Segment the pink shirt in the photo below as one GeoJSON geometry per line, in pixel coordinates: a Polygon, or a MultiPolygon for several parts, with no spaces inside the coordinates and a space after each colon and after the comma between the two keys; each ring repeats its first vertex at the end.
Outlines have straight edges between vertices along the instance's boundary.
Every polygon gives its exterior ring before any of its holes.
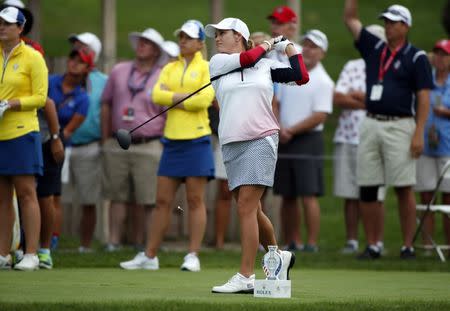
{"type": "MultiPolygon", "coordinates": [[[[112,70],[102,95],[102,100],[111,105],[112,131],[115,132],[121,128],[129,130],[139,125],[147,120],[151,117],[161,112],[164,108],[153,103],[151,99],[151,92],[158,79],[161,69],[158,65],[152,70],[145,85],[143,85],[147,75],[146,71],[143,73],[133,69],[133,74],[131,74],[134,65],[133,61],[118,63],[112,70]],[[136,90],[135,95],[132,94],[132,89],[136,90]],[[142,90],[138,92],[139,86],[142,86],[142,90]]],[[[147,137],[162,136],[166,116],[162,115],[135,131],[133,137],[147,137]]]]}

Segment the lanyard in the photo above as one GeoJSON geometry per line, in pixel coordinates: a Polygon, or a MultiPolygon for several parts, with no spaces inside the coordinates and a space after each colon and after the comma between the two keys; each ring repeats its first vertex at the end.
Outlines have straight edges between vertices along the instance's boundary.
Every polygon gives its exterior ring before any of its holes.
{"type": "Polygon", "coordinates": [[[384,76],[388,70],[394,59],[396,55],[400,50],[403,46],[403,45],[398,46],[391,54],[383,66],[384,61],[386,57],[387,51],[387,45],[385,45],[380,57],[380,63],[379,70],[378,79],[380,83],[383,81],[384,76]]]}
{"type": "Polygon", "coordinates": [[[140,85],[135,85],[132,80],[133,80],[133,75],[136,69],[134,65],[133,65],[128,78],[128,88],[131,94],[131,99],[133,100],[136,95],[144,90],[148,80],[153,73],[156,69],[155,65],[150,71],[146,73],[144,78],[140,85]]]}

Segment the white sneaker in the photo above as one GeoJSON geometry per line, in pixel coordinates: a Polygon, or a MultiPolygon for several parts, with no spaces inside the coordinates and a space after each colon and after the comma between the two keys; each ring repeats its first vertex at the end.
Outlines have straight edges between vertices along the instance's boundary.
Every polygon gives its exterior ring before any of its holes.
{"type": "Polygon", "coordinates": [[[292,267],[295,263],[295,254],[289,251],[281,251],[280,256],[281,254],[282,262],[282,267],[279,276],[279,280],[289,280],[289,272],[292,267]]]}
{"type": "Polygon", "coordinates": [[[12,266],[12,259],[10,254],[9,254],[5,256],[1,256],[0,254],[0,270],[10,270],[12,266]]]}
{"type": "Polygon", "coordinates": [[[213,293],[253,293],[254,289],[255,276],[254,274],[247,278],[239,273],[236,273],[226,284],[219,286],[215,286],[211,289],[213,293]]]}
{"type": "Polygon", "coordinates": [[[151,258],[147,257],[144,252],[139,252],[132,260],[123,262],[120,263],[120,267],[126,270],[135,270],[139,269],[152,270],[158,270],[159,268],[159,261],[157,257],[151,258]]]}
{"type": "Polygon", "coordinates": [[[180,268],[184,271],[199,272],[200,270],[200,262],[198,256],[194,253],[189,253],[184,257],[184,261],[180,268]]]}
{"type": "Polygon", "coordinates": [[[36,254],[26,253],[21,261],[17,264],[14,267],[15,270],[29,271],[38,270],[39,268],[39,259],[37,255],[36,254]]]}

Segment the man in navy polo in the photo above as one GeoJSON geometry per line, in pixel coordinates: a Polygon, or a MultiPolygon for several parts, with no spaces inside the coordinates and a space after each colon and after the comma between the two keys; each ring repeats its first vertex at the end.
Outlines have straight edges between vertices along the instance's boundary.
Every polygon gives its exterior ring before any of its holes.
{"type": "Polygon", "coordinates": [[[361,141],[358,148],[357,167],[357,180],[360,187],[361,211],[367,242],[367,248],[358,258],[363,259],[376,259],[380,257],[380,250],[376,245],[376,224],[377,192],[379,186],[384,184],[393,186],[398,200],[403,244],[400,253],[401,259],[411,259],[416,257],[412,245],[415,228],[415,198],[412,186],[416,183],[415,161],[421,153],[424,145],[423,134],[429,106],[429,92],[433,85],[430,65],[424,51],[419,50],[408,42],[407,36],[412,23],[411,14],[405,6],[393,5],[380,14],[379,18],[384,20],[387,42],[385,43],[365,29],[358,17],[357,0],[345,0],[344,21],[356,42],[356,47],[360,52],[366,63],[366,100],[367,116],[360,129],[361,141]]]}

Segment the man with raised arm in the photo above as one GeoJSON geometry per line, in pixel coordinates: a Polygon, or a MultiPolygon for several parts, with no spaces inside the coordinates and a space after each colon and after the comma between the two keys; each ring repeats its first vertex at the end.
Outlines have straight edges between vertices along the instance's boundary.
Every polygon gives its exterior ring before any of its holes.
{"type": "Polygon", "coordinates": [[[378,186],[386,184],[394,187],[398,202],[403,244],[400,253],[402,259],[416,258],[412,245],[415,226],[415,199],[412,187],[416,182],[415,162],[423,150],[423,133],[429,105],[429,91],[433,86],[430,65],[424,51],[418,49],[409,43],[407,36],[412,24],[412,19],[409,9],[400,5],[392,5],[380,14],[379,18],[384,20],[387,43],[366,31],[358,17],[358,0],[345,0],[344,22],[352,35],[356,46],[366,63],[366,100],[367,117],[361,125],[357,161],[357,180],[360,187],[361,211],[367,242],[367,248],[358,258],[363,259],[378,259],[381,254],[376,242],[376,222],[372,221],[376,216],[378,186]]]}

